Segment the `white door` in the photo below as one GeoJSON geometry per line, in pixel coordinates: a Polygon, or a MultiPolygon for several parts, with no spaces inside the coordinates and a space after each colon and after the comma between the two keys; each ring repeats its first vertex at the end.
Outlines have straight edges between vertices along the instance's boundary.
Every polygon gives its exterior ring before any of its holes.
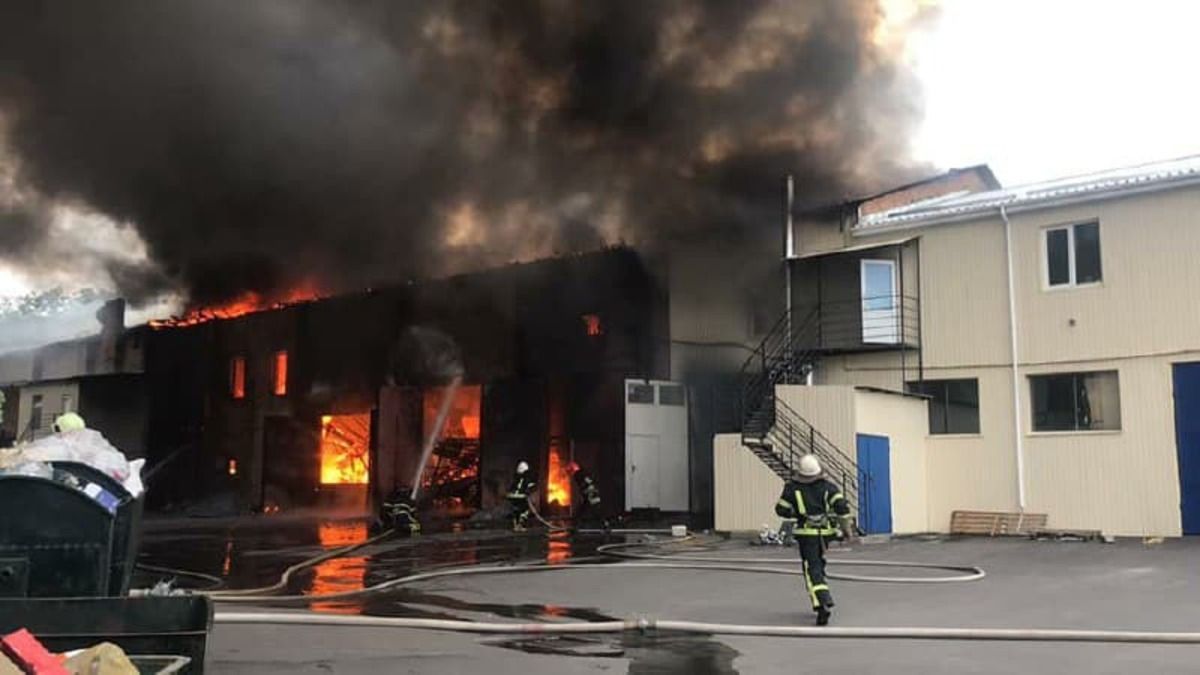
{"type": "Polygon", "coordinates": [[[898,283],[896,263],[890,260],[861,260],[861,271],[862,319],[863,323],[862,338],[864,343],[881,344],[896,344],[900,342],[898,283]]]}
{"type": "Polygon", "coordinates": [[[689,507],[689,481],[687,393],[683,385],[665,381],[626,380],[625,385],[626,508],[655,508],[667,511],[687,511],[689,507]]]}
{"type": "Polygon", "coordinates": [[[628,437],[629,469],[629,487],[630,499],[629,508],[657,508],[659,503],[658,491],[659,485],[659,440],[657,436],[634,434],[628,437]]]}

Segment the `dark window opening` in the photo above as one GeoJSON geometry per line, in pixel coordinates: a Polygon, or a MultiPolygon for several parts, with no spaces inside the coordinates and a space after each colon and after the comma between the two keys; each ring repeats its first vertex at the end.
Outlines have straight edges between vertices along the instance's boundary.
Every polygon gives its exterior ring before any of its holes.
{"type": "Polygon", "coordinates": [[[929,433],[933,435],[946,434],[978,434],[980,430],[978,379],[955,379],[953,380],[928,380],[920,382],[908,382],[907,387],[910,392],[928,396],[929,433]]]}
{"type": "Polygon", "coordinates": [[[1102,271],[1098,222],[1091,222],[1046,230],[1045,235],[1047,283],[1050,287],[1082,285],[1097,283],[1102,280],[1102,271]]]}
{"type": "Polygon", "coordinates": [[[1102,280],[1099,232],[1098,223],[1088,223],[1074,226],[1075,252],[1075,268],[1076,278],[1075,283],[1080,284],[1096,283],[1102,280]]]}
{"type": "Polygon", "coordinates": [[[679,385],[660,385],[659,390],[659,404],[667,406],[683,406],[685,403],[685,392],[683,387],[679,385]]]}
{"type": "Polygon", "coordinates": [[[1070,284],[1069,239],[1069,232],[1065,229],[1051,230],[1046,233],[1047,257],[1048,264],[1049,282],[1051,286],[1070,284]]]}
{"type": "Polygon", "coordinates": [[[43,395],[39,394],[32,395],[30,427],[34,431],[41,430],[43,419],[43,395]]]}
{"type": "Polygon", "coordinates": [[[1032,429],[1037,432],[1050,431],[1120,430],[1121,426],[1119,383],[1116,371],[1056,374],[1030,377],[1032,404],[1032,429]]]}
{"type": "Polygon", "coordinates": [[[603,335],[603,326],[601,318],[598,314],[586,314],[582,316],[585,327],[586,335],[590,337],[597,337],[603,335]]]}
{"type": "Polygon", "coordinates": [[[649,384],[640,384],[632,383],[628,385],[627,396],[628,403],[639,404],[653,404],[655,401],[655,395],[654,386],[649,384]]]}

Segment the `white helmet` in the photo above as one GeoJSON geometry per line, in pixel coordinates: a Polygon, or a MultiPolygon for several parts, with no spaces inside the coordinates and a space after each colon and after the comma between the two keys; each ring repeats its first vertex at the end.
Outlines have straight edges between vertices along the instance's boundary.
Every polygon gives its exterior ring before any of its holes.
{"type": "Polygon", "coordinates": [[[518,463],[516,470],[518,474],[523,473],[529,471],[529,466],[524,460],[518,463]]]}
{"type": "Polygon", "coordinates": [[[822,473],[822,469],[818,460],[814,455],[806,454],[801,457],[799,461],[798,470],[799,475],[803,477],[810,478],[818,476],[822,473]]]}

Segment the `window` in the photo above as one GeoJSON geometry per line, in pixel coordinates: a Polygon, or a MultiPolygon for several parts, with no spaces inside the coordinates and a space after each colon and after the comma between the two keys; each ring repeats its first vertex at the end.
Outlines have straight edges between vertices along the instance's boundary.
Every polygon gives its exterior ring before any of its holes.
{"type": "Polygon", "coordinates": [[[685,402],[685,395],[683,386],[679,385],[664,385],[659,385],[659,404],[666,406],[683,406],[685,402]]]}
{"type": "Polygon", "coordinates": [[[581,317],[585,327],[585,332],[588,337],[598,337],[603,335],[603,326],[601,318],[598,314],[585,314],[581,317]]]}
{"type": "Polygon", "coordinates": [[[1056,374],[1030,377],[1032,404],[1032,427],[1035,432],[1054,431],[1117,430],[1121,427],[1120,401],[1118,376],[1116,371],[1056,374]]]}
{"type": "Polygon", "coordinates": [[[934,435],[945,434],[977,434],[980,432],[978,379],[954,379],[952,380],[928,380],[920,382],[909,382],[907,386],[909,392],[929,396],[928,412],[929,418],[929,433],[934,435]]]}
{"type": "Polygon", "coordinates": [[[32,395],[31,411],[30,428],[34,431],[42,429],[43,415],[43,395],[39,394],[32,395]]]}
{"type": "Polygon", "coordinates": [[[286,396],[287,392],[288,370],[288,353],[285,349],[275,353],[273,365],[273,386],[272,390],[275,396],[286,396]]]}
{"type": "Polygon", "coordinates": [[[628,403],[645,404],[653,404],[655,400],[654,386],[649,384],[638,384],[632,383],[628,385],[627,398],[628,403]]]}
{"type": "Polygon", "coordinates": [[[244,357],[240,356],[236,356],[230,359],[230,368],[229,372],[230,382],[230,394],[233,399],[243,399],[245,396],[245,377],[246,373],[245,368],[246,362],[244,357]]]}
{"type": "Polygon", "coordinates": [[[1046,282],[1049,287],[1066,287],[1099,283],[1102,279],[1099,228],[1097,221],[1044,230],[1045,244],[1046,282]]]}

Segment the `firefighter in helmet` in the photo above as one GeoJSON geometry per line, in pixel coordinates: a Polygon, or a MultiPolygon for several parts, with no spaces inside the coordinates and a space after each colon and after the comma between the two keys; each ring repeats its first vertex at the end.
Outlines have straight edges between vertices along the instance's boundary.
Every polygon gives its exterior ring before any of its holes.
{"type": "Polygon", "coordinates": [[[380,533],[389,529],[399,536],[411,536],[419,534],[422,528],[416,514],[416,505],[411,496],[411,489],[402,485],[388,496],[381,505],[379,515],[372,528],[373,533],[380,533]]]}
{"type": "Polygon", "coordinates": [[[512,527],[514,532],[520,532],[525,530],[531,510],[530,498],[536,487],[536,482],[530,474],[529,465],[524,461],[520,461],[518,465],[508,492],[506,496],[511,506],[512,527]]]}
{"type": "Polygon", "coordinates": [[[575,461],[571,461],[566,468],[570,474],[579,494],[579,505],[575,515],[576,525],[585,523],[589,517],[600,517],[602,526],[606,531],[609,527],[608,521],[599,514],[601,502],[600,491],[594,478],[589,472],[578,465],[575,461]]]}
{"type": "Polygon", "coordinates": [[[825,575],[825,551],[829,541],[839,537],[839,527],[847,538],[854,538],[855,530],[847,501],[835,484],[826,478],[817,457],[805,454],[800,460],[793,479],[786,483],[775,508],[776,513],[782,518],[795,521],[793,533],[798,543],[804,577],[812,607],[817,616],[817,624],[822,626],[828,623],[834,603],[825,575]]]}

